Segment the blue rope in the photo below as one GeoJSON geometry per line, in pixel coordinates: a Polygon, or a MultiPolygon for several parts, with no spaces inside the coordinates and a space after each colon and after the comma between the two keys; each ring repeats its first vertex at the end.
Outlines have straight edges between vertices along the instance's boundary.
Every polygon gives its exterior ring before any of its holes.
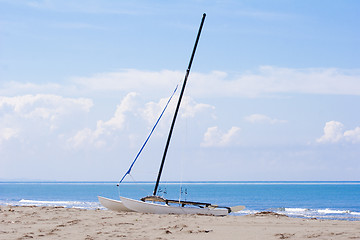
{"type": "Polygon", "coordinates": [[[140,150],[136,156],[129,169],[128,170],[119,182],[118,185],[122,182],[127,175],[130,174],[131,171],[133,166],[138,158],[143,149],[147,143],[149,139],[157,125],[164,113],[167,107],[175,93],[177,91],[178,85],[177,85],[174,91],[170,97],[161,114],[156,122],[147,138],[144,143],[140,150]]]}

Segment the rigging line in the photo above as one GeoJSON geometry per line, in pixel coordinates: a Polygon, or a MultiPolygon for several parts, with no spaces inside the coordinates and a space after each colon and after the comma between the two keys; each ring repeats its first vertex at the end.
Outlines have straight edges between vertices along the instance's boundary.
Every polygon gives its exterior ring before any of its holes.
{"type": "MultiPolygon", "coordinates": [[[[179,202],[181,201],[182,197],[182,190],[184,174],[184,162],[186,157],[185,152],[186,151],[181,151],[180,162],[180,187],[179,202]]],[[[185,136],[183,138],[185,148],[188,149],[188,120],[186,117],[185,122],[185,136]]]]}
{"type": "Polygon", "coordinates": [[[146,193],[149,191],[142,187],[142,184],[138,183],[136,179],[130,174],[129,175],[135,184],[135,186],[139,188],[140,190],[146,194],[146,193]]]}
{"type": "MultiPolygon", "coordinates": [[[[148,192],[144,187],[143,189],[142,184],[139,184],[134,177],[130,174],[127,174],[131,177],[132,181],[136,184],[134,185],[138,190],[139,188],[142,192],[146,193],[148,192]]],[[[117,188],[118,190],[119,199],[121,196],[120,191],[120,187],[117,188]]]]}
{"type": "Polygon", "coordinates": [[[118,186],[131,171],[133,166],[138,158],[143,149],[147,143],[149,139],[157,125],[164,113],[166,109],[172,98],[177,90],[178,86],[178,84],[177,84],[174,91],[173,92],[165,106],[162,112],[157,120],[150,133],[145,141],[143,145],[136,156],[130,167],[126,173],[124,175],[117,185],[118,186]]]}

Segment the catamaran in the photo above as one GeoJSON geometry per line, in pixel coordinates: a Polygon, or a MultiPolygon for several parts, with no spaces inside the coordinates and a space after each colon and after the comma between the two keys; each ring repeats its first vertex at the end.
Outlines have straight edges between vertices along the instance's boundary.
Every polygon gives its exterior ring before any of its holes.
{"type": "MultiPolygon", "coordinates": [[[[157,178],[153,193],[152,195],[141,198],[140,200],[136,200],[120,196],[120,201],[98,196],[100,203],[105,207],[110,210],[122,212],[122,211],[158,214],[199,214],[221,216],[227,215],[231,212],[235,212],[243,210],[245,206],[226,207],[204,202],[198,202],[167,199],[157,195],[159,184],[172,134],[175,123],[180,106],[191,67],[205,19],[206,15],[204,12],[196,39],[195,43],[183,83],[173,118],[164,151],[157,178]]],[[[169,99],[159,118],[150,133],[129,169],[122,178],[119,183],[121,183],[130,172],[134,164],[145,145],[149,139],[156,126],[177,89],[177,86],[169,99]]]]}

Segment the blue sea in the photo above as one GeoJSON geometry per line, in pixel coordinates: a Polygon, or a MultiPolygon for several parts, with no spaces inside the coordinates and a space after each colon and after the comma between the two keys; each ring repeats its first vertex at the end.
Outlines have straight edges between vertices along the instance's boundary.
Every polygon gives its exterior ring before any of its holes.
{"type": "MultiPolygon", "coordinates": [[[[354,221],[360,221],[360,182],[354,182],[189,182],[181,183],[171,182],[160,184],[159,195],[172,199],[181,199],[185,200],[203,202],[226,206],[246,205],[246,209],[240,212],[231,214],[238,215],[245,215],[263,211],[271,211],[292,217],[326,219],[336,219],[354,221]]],[[[114,182],[0,182],[0,205],[6,205],[27,206],[31,205],[42,206],[63,206],[69,208],[104,209],[97,200],[98,195],[119,200],[119,195],[137,199],[152,194],[154,183],[147,182],[133,183],[122,183],[118,188],[114,182]]]]}

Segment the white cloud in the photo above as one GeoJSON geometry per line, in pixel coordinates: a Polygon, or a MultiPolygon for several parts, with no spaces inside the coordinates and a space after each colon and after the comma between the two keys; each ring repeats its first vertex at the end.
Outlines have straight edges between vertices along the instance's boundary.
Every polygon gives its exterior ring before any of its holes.
{"type": "Polygon", "coordinates": [[[55,113],[60,114],[64,114],[71,111],[75,108],[88,112],[93,105],[92,100],[83,98],[65,98],[61,96],[46,94],[39,94],[35,95],[27,95],[11,97],[0,97],[0,108],[10,107],[14,112],[22,116],[27,118],[38,117],[42,117],[46,118],[55,113]]]}
{"type": "Polygon", "coordinates": [[[353,130],[348,130],[344,132],[344,138],[348,141],[353,142],[351,143],[356,143],[360,142],[360,127],[357,127],[353,130]]]}
{"type": "Polygon", "coordinates": [[[238,135],[241,129],[238,127],[234,126],[225,133],[220,130],[217,126],[213,126],[215,127],[209,127],[204,135],[203,141],[200,146],[207,147],[223,147],[232,145],[236,145],[237,141],[238,135]]]}
{"type": "Polygon", "coordinates": [[[98,128],[107,128],[117,130],[119,130],[123,128],[125,121],[125,113],[131,111],[133,108],[135,103],[133,99],[138,95],[134,92],[129,92],[117,107],[114,115],[112,118],[105,122],[101,121],[98,122],[98,128]]]}
{"type": "Polygon", "coordinates": [[[1,114],[9,119],[9,118],[32,119],[36,120],[41,121],[43,120],[47,122],[50,129],[56,129],[60,118],[65,115],[69,115],[74,112],[83,111],[88,112],[93,105],[92,100],[83,98],[65,98],[61,96],[48,94],[38,94],[36,95],[26,95],[11,97],[0,97],[0,106],[1,114]]]}
{"type": "Polygon", "coordinates": [[[10,128],[0,128],[0,144],[4,141],[6,141],[12,138],[17,137],[17,136],[19,132],[19,130],[18,129],[10,128]]]}
{"type": "Polygon", "coordinates": [[[193,98],[186,96],[185,96],[182,101],[181,105],[182,109],[182,117],[185,118],[193,118],[196,114],[210,110],[211,111],[212,111],[216,108],[214,106],[207,104],[201,103],[197,103],[193,98]]]}
{"type": "Polygon", "coordinates": [[[318,139],[317,138],[317,142],[321,143],[330,142],[334,143],[340,141],[343,137],[343,131],[344,126],[342,123],[335,121],[330,121],[326,123],[324,129],[324,135],[318,139]]]}
{"type": "Polygon", "coordinates": [[[169,89],[171,89],[182,79],[184,74],[180,71],[176,71],[164,70],[158,72],[150,71],[144,71],[133,69],[126,69],[116,72],[110,72],[100,73],[96,74],[91,77],[78,77],[71,79],[75,84],[84,88],[96,91],[129,91],[146,92],[148,91],[154,95],[158,92],[164,91],[169,92],[169,89]]]}
{"type": "MultiPolygon", "coordinates": [[[[230,74],[220,71],[214,71],[207,73],[192,72],[190,78],[192,87],[187,89],[187,93],[194,97],[212,97],[227,96],[237,97],[241,96],[254,97],[277,94],[290,93],[321,94],[329,94],[360,95],[360,71],[356,69],[354,70],[349,70],[330,68],[316,68],[300,69],[282,68],[270,66],[262,66],[256,71],[239,74],[236,73],[230,74]]],[[[157,94],[152,90],[157,88],[157,92],[164,93],[168,92],[177,82],[183,79],[184,75],[183,71],[177,71],[163,70],[158,72],[144,71],[133,69],[125,69],[117,72],[101,73],[91,77],[73,78],[75,84],[84,88],[95,90],[137,91],[143,93],[157,94]]]]}
{"type": "MultiPolygon", "coordinates": [[[[88,145],[99,147],[102,147],[106,145],[105,137],[111,137],[117,131],[123,130],[124,126],[132,123],[126,121],[132,121],[133,117],[140,116],[151,128],[160,115],[168,100],[167,98],[163,98],[156,102],[150,102],[146,103],[144,108],[136,106],[135,97],[138,95],[134,92],[130,92],[125,97],[117,107],[113,117],[106,121],[102,120],[97,121],[97,124],[95,129],[86,128],[79,131],[73,136],[68,139],[68,144],[74,148],[79,148],[88,145]],[[131,118],[128,114],[133,114],[131,118]]],[[[182,103],[181,116],[178,117],[187,118],[192,118],[196,116],[196,114],[206,111],[211,111],[215,108],[209,104],[198,103],[188,96],[185,96],[182,103]]],[[[166,124],[166,132],[170,121],[173,116],[177,102],[176,96],[174,97],[165,112],[161,122],[166,124]]],[[[129,138],[131,138],[131,133],[129,133],[129,138]]],[[[225,143],[226,139],[224,139],[225,143]]]]}
{"type": "Polygon", "coordinates": [[[94,145],[96,147],[101,147],[105,145],[105,142],[99,138],[103,133],[103,128],[97,128],[94,131],[88,128],[78,131],[74,136],[69,139],[68,140],[68,144],[69,144],[74,148],[79,148],[85,145],[86,144],[94,145]]]}
{"type": "Polygon", "coordinates": [[[335,143],[339,142],[344,141],[355,143],[356,143],[360,142],[360,127],[356,127],[354,130],[350,130],[344,131],[344,125],[340,122],[334,121],[330,121],[325,124],[324,131],[324,135],[316,140],[319,143],[335,143]]]}
{"type": "MultiPolygon", "coordinates": [[[[214,111],[215,107],[211,105],[202,103],[198,103],[192,98],[188,96],[184,96],[181,103],[181,118],[194,118],[197,114],[209,111],[214,111]]],[[[162,98],[157,102],[150,102],[145,104],[145,108],[140,110],[141,116],[147,121],[149,125],[153,125],[158,118],[166,104],[169,98],[162,98]]],[[[163,118],[172,118],[177,104],[177,98],[174,96],[171,102],[170,102],[166,111],[164,114],[163,118]]]]}
{"type": "MultiPolygon", "coordinates": [[[[261,66],[255,71],[248,71],[244,73],[233,73],[229,74],[222,71],[213,71],[208,73],[192,72],[189,81],[189,85],[186,90],[187,94],[193,97],[248,97],[269,96],[277,94],[295,93],[314,94],[329,94],[360,95],[360,69],[351,70],[330,68],[314,68],[302,69],[282,68],[271,66],[261,66]]],[[[53,84],[49,83],[41,85],[41,84],[10,82],[1,84],[0,94],[4,95],[15,94],[26,92],[37,93],[41,92],[54,93],[62,92],[68,94],[70,91],[73,95],[95,92],[117,92],[121,91],[126,92],[135,91],[145,95],[149,95],[158,98],[168,94],[178,82],[182,81],[184,77],[184,71],[178,71],[165,70],[157,71],[145,71],[134,69],[123,69],[115,72],[107,72],[95,74],[89,77],[74,77],[65,85],[53,84]]]]}
{"type": "Polygon", "coordinates": [[[106,142],[103,138],[104,136],[111,135],[115,130],[119,130],[123,129],[126,119],[126,113],[129,112],[134,111],[134,103],[135,105],[134,98],[138,95],[134,92],[128,93],[117,107],[113,117],[106,121],[99,120],[95,129],[93,130],[86,128],[77,132],[74,136],[68,139],[68,144],[74,148],[78,148],[87,145],[93,145],[97,147],[101,147],[105,146],[106,142]]]}
{"type": "Polygon", "coordinates": [[[267,123],[272,124],[285,123],[288,121],[284,120],[280,120],[275,118],[272,118],[268,116],[261,114],[251,114],[253,115],[246,116],[244,119],[249,122],[252,123],[267,123]]]}
{"type": "Polygon", "coordinates": [[[251,86],[256,93],[256,88],[260,91],[257,93],[299,93],[322,94],[353,94],[360,95],[360,89],[359,83],[360,79],[360,75],[358,70],[349,71],[340,69],[330,68],[317,68],[300,69],[280,68],[269,66],[261,66],[257,74],[249,74],[244,76],[244,80],[250,81],[254,80],[255,81],[251,86]]]}
{"type": "MultiPolygon", "coordinates": [[[[142,117],[142,118],[146,120],[149,125],[154,124],[157,119],[161,113],[166,104],[168,100],[169,99],[164,98],[161,98],[157,103],[152,101],[145,104],[145,108],[140,110],[140,114],[142,117]]],[[[173,107],[174,103],[173,105],[173,100],[169,105],[166,112],[164,113],[165,115],[163,118],[167,115],[169,115],[169,113],[173,107]]]]}

